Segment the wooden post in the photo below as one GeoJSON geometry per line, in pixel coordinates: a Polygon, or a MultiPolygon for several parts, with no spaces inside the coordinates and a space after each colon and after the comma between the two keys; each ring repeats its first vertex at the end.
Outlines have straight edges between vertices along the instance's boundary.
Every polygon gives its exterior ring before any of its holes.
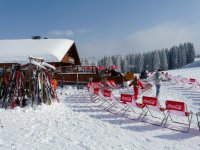
{"type": "Polygon", "coordinates": [[[32,91],[31,86],[32,81],[31,77],[31,73],[32,69],[31,60],[29,58],[29,66],[28,70],[29,76],[29,91],[28,96],[30,99],[31,96],[31,91],[32,93],[31,89],[32,91]]]}
{"type": "Polygon", "coordinates": [[[41,80],[41,100],[43,104],[44,102],[44,96],[43,87],[44,89],[43,82],[43,72],[41,68],[40,78],[41,80]]]}
{"type": "MultiPolygon", "coordinates": [[[[62,61],[60,64],[61,70],[60,68],[61,74],[61,86],[63,92],[63,76],[62,71],[63,73],[62,68],[63,70],[62,65],[62,61]]],[[[62,95],[62,92],[61,93],[62,95]]]]}

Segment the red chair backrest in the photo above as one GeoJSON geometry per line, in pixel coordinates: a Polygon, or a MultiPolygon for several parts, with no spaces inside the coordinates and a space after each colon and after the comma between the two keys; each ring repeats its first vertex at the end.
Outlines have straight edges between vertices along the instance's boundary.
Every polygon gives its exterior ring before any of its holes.
{"type": "Polygon", "coordinates": [[[158,104],[158,99],[154,97],[150,97],[144,96],[142,98],[143,104],[151,106],[157,106],[158,104]]]}
{"type": "Polygon", "coordinates": [[[102,91],[105,92],[102,94],[106,97],[111,97],[111,91],[106,89],[102,91]]]}
{"type": "Polygon", "coordinates": [[[110,83],[114,86],[116,86],[116,85],[115,81],[111,80],[110,79],[110,83]]]}
{"type": "Polygon", "coordinates": [[[185,103],[183,102],[171,101],[167,100],[166,103],[166,108],[167,110],[171,110],[176,111],[185,112],[185,103]]]}
{"type": "Polygon", "coordinates": [[[106,80],[106,84],[109,84],[111,82],[108,80],[106,80]]]}
{"type": "Polygon", "coordinates": [[[90,82],[89,84],[88,82],[87,87],[88,92],[91,86],[90,82]]]}
{"type": "Polygon", "coordinates": [[[99,95],[99,88],[94,88],[94,94],[99,95]]]}
{"type": "Polygon", "coordinates": [[[124,103],[130,102],[131,104],[133,96],[129,94],[121,94],[121,101],[124,103]]]}
{"type": "Polygon", "coordinates": [[[189,81],[190,85],[191,84],[196,82],[196,79],[192,78],[190,78],[189,81]]]}

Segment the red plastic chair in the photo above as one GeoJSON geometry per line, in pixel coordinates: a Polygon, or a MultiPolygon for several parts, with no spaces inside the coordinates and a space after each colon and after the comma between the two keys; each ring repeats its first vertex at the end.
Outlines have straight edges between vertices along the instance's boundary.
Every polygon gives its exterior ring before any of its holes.
{"type": "Polygon", "coordinates": [[[167,109],[161,107],[158,99],[154,97],[151,97],[143,96],[142,99],[144,105],[146,106],[147,110],[144,115],[142,119],[143,122],[147,122],[151,124],[161,126],[163,123],[166,117],[166,115],[164,111],[167,109]],[[160,123],[155,123],[151,121],[147,120],[145,120],[145,117],[148,116],[149,113],[149,116],[157,120],[159,120],[160,123]],[[160,117],[160,113],[161,115],[163,117],[160,117]],[[161,119],[161,123],[160,121],[161,119]]]}
{"type": "Polygon", "coordinates": [[[180,102],[168,100],[166,102],[166,109],[168,113],[166,119],[166,123],[165,121],[164,127],[169,128],[173,130],[184,132],[188,133],[190,128],[192,118],[193,114],[194,113],[190,111],[190,112],[187,111],[187,107],[185,103],[184,102],[180,102]],[[177,126],[176,128],[174,127],[167,126],[167,122],[169,122],[170,120],[172,124],[173,123],[177,125],[187,126],[187,130],[183,130],[181,127],[180,130],[177,126]],[[180,119],[181,117],[181,121],[177,121],[174,120],[178,120],[178,118],[180,119]],[[184,120],[188,123],[183,122],[184,118],[187,118],[184,120]]]}
{"type": "Polygon", "coordinates": [[[104,95],[103,95],[106,100],[107,98],[108,103],[109,101],[109,107],[108,105],[105,109],[111,112],[116,114],[126,110],[127,108],[127,107],[126,103],[122,102],[120,98],[116,97],[112,92],[111,90],[106,89],[102,90],[104,91],[104,95]],[[112,109],[112,108],[115,108],[114,113],[112,109]]]}
{"type": "Polygon", "coordinates": [[[94,87],[93,89],[93,93],[91,95],[91,101],[96,102],[98,99],[99,101],[99,95],[100,89],[98,87],[94,87]]]}
{"type": "Polygon", "coordinates": [[[140,119],[142,115],[143,115],[145,111],[144,108],[145,110],[145,105],[140,103],[137,103],[136,100],[133,99],[133,95],[129,94],[121,94],[121,101],[126,104],[127,104],[128,108],[123,114],[123,116],[130,110],[136,114],[139,114],[136,116],[133,117],[135,118],[130,118],[129,116],[125,117],[131,119],[136,120],[140,119]]]}
{"type": "Polygon", "coordinates": [[[189,78],[189,86],[192,88],[197,88],[198,86],[197,80],[193,78],[189,78]]]}
{"type": "Polygon", "coordinates": [[[107,86],[111,89],[116,89],[116,87],[111,84],[109,80],[106,80],[106,82],[107,86]]]}
{"type": "Polygon", "coordinates": [[[91,101],[96,103],[100,101],[101,100],[100,93],[101,92],[99,87],[90,87],[90,97],[91,101]]]}
{"type": "Polygon", "coordinates": [[[116,84],[114,80],[110,80],[110,84],[114,87],[117,88],[121,88],[121,86],[116,84]]]}
{"type": "Polygon", "coordinates": [[[107,105],[108,109],[112,104],[112,101],[110,97],[111,97],[111,90],[105,89],[103,89],[101,93],[100,91],[100,96],[103,100],[103,102],[98,106],[102,106],[104,103],[108,103],[108,107],[107,105]]]}

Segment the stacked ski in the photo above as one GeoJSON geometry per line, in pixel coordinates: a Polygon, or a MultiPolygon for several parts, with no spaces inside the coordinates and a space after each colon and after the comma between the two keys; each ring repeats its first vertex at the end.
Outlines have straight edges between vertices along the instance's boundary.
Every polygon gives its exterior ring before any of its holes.
{"type": "Polygon", "coordinates": [[[30,56],[29,59],[29,64],[24,65],[16,64],[11,67],[13,68],[7,68],[5,67],[1,68],[0,81],[0,103],[1,107],[6,109],[9,108],[14,108],[17,106],[23,107],[27,105],[29,99],[29,101],[31,101],[33,107],[44,103],[49,105],[55,100],[59,102],[56,92],[53,87],[51,81],[53,74],[54,73],[56,68],[50,64],[47,63],[41,58],[30,56]]]}

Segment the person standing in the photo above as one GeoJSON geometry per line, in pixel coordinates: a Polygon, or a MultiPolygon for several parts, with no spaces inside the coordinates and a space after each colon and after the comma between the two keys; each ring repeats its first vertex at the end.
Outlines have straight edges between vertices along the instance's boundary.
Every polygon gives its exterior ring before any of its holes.
{"type": "Polygon", "coordinates": [[[137,76],[135,76],[133,81],[128,85],[131,86],[133,85],[134,91],[134,99],[137,100],[138,98],[139,90],[139,88],[140,86],[143,90],[143,86],[139,79],[138,80],[137,76]]]}
{"type": "Polygon", "coordinates": [[[57,82],[54,76],[52,80],[52,82],[51,80],[53,87],[53,88],[56,93],[57,87],[57,82]]]}
{"type": "Polygon", "coordinates": [[[53,90],[54,94],[54,98],[56,98],[59,103],[58,95],[57,97],[57,91],[56,93],[57,89],[57,85],[58,85],[56,80],[54,76],[51,82],[51,83],[53,87],[54,92],[53,90]]]}
{"type": "Polygon", "coordinates": [[[154,77],[154,81],[156,88],[156,97],[158,97],[160,92],[161,83],[160,82],[161,78],[160,73],[160,69],[157,69],[159,70],[155,73],[154,77]]]}

